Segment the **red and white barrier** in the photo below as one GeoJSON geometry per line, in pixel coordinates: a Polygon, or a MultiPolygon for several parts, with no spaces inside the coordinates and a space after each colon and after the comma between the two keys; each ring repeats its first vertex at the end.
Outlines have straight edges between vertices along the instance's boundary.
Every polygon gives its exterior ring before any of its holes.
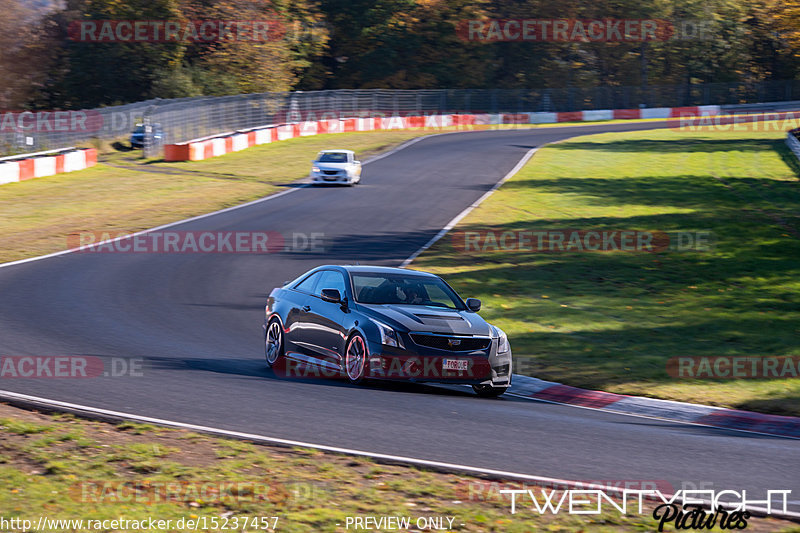
{"type": "Polygon", "coordinates": [[[509,114],[457,114],[414,116],[395,116],[336,118],[324,118],[255,129],[247,132],[228,133],[221,136],[165,146],[165,161],[201,160],[241,150],[253,146],[300,137],[324,134],[381,130],[438,129],[449,127],[467,127],[485,125],[511,125],[595,121],[618,119],[662,119],[718,115],[721,111],[720,106],[691,106],[693,107],[578,111],[572,112],[537,112],[509,114]]]}
{"type": "Polygon", "coordinates": [[[15,161],[16,162],[9,162],[0,164],[0,185],[19,181],[19,163],[15,161]]]}
{"type": "Polygon", "coordinates": [[[80,149],[54,155],[43,155],[29,154],[34,157],[19,156],[23,159],[15,159],[11,161],[0,162],[0,185],[15,182],[85,169],[97,165],[97,153],[95,149],[80,149]]]}

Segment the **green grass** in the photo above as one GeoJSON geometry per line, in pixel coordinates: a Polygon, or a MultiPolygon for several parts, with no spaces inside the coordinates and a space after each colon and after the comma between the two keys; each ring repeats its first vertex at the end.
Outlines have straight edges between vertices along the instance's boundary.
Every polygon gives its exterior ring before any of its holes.
{"type": "Polygon", "coordinates": [[[0,421],[0,431],[21,435],[27,435],[47,432],[50,427],[8,418],[2,418],[0,421]]]}
{"type": "Polygon", "coordinates": [[[580,387],[800,416],[800,379],[748,380],[677,380],[666,374],[666,361],[674,356],[799,356],[800,348],[800,190],[797,161],[784,145],[784,131],[679,132],[665,131],[614,133],[578,138],[541,149],[519,173],[459,224],[458,230],[587,230],[710,231],[716,244],[708,251],[549,253],[521,251],[458,252],[448,235],[411,265],[442,274],[462,294],[484,300],[483,316],[508,332],[519,372],[580,387]]]}
{"type": "MultiPolygon", "coordinates": [[[[27,426],[45,427],[52,439],[35,447],[33,454],[29,446],[30,435],[0,432],[0,507],[6,520],[18,517],[35,521],[43,514],[56,519],[171,519],[174,523],[181,518],[279,516],[278,532],[342,532],[347,516],[453,516],[459,532],[526,533],[532,531],[578,531],[621,532],[654,531],[657,523],[649,516],[653,506],[646,504],[645,515],[610,512],[591,516],[536,514],[526,505],[518,505],[518,514],[510,515],[510,500],[497,492],[503,488],[520,488],[519,483],[490,482],[470,477],[426,471],[395,465],[377,465],[368,459],[329,454],[314,450],[268,447],[162,428],[159,432],[136,433],[105,423],[74,419],[70,421],[0,405],[4,423],[18,427],[27,426]],[[90,445],[78,446],[74,439],[57,438],[65,434],[80,434],[90,445]],[[299,457],[305,459],[301,465],[293,460],[299,457]]],[[[793,524],[771,519],[751,519],[747,530],[760,531],[790,530],[793,524]]]]}

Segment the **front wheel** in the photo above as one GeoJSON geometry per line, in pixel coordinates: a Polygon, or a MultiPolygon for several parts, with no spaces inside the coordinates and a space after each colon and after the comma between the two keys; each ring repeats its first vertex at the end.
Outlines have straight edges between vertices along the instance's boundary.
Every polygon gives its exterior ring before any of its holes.
{"type": "Polygon", "coordinates": [[[366,344],[363,338],[360,334],[356,333],[350,339],[347,344],[344,363],[345,371],[349,381],[353,384],[358,384],[363,382],[366,376],[367,362],[367,353],[366,344]]]}
{"type": "Polygon", "coordinates": [[[484,398],[495,398],[500,396],[505,393],[508,387],[494,387],[490,385],[473,385],[473,389],[478,396],[484,398]]]}
{"type": "Polygon", "coordinates": [[[265,335],[265,356],[268,366],[272,367],[283,354],[283,331],[280,322],[276,319],[274,319],[269,322],[265,335]]]}

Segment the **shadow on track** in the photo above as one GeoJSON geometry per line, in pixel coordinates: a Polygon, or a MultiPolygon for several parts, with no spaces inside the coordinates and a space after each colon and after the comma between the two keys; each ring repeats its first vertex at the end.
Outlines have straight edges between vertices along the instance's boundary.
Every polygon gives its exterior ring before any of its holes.
{"type": "Polygon", "coordinates": [[[392,381],[370,381],[362,385],[352,385],[342,378],[309,376],[302,376],[290,377],[278,375],[261,360],[257,358],[230,358],[214,359],[192,358],[148,357],[144,359],[144,371],[191,371],[210,372],[238,376],[245,378],[257,378],[269,381],[294,382],[309,385],[377,390],[416,394],[425,394],[455,396],[475,396],[469,389],[460,390],[452,387],[434,387],[419,383],[392,381]]]}

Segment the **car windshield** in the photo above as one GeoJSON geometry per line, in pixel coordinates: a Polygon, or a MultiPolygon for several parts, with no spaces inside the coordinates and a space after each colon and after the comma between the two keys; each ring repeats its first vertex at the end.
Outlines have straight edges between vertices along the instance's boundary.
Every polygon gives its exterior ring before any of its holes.
{"type": "Polygon", "coordinates": [[[433,277],[401,274],[360,272],[351,274],[356,302],[370,304],[395,304],[429,306],[463,310],[464,306],[460,299],[450,287],[438,277],[433,277]]]}
{"type": "Polygon", "coordinates": [[[346,153],[322,152],[318,158],[318,162],[325,163],[346,163],[348,158],[347,157],[348,154],[346,153]]]}

